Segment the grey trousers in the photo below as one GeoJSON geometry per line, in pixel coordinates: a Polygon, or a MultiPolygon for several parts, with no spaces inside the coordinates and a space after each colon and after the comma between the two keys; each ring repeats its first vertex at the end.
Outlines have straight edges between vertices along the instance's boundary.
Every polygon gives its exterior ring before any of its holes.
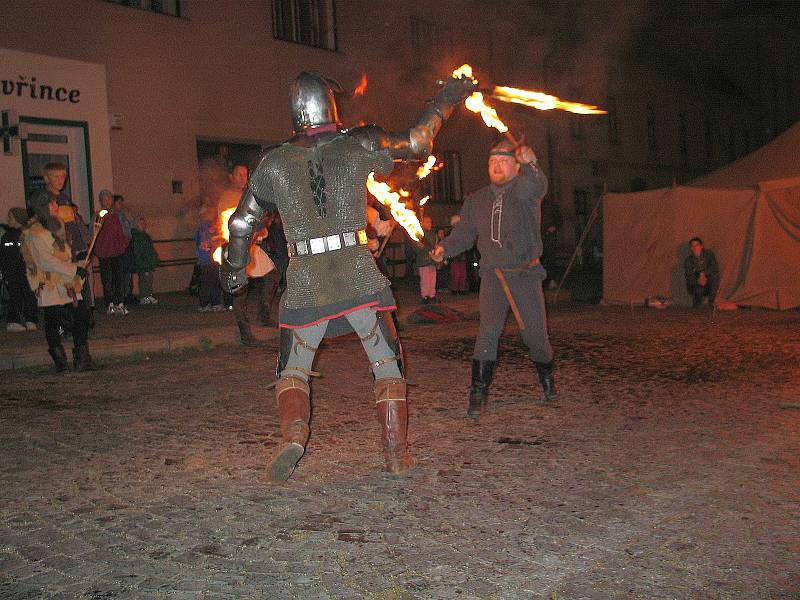
{"type": "MultiPolygon", "coordinates": [[[[378,316],[373,308],[363,308],[345,315],[345,316],[355,332],[359,337],[370,362],[375,379],[402,378],[395,352],[391,348],[378,324],[378,316]]],[[[286,365],[280,373],[279,377],[296,377],[308,382],[316,351],[323,338],[328,325],[327,321],[318,324],[290,330],[294,336],[286,365]]]]}
{"type": "MultiPolygon", "coordinates": [[[[550,363],[553,358],[553,350],[549,340],[542,283],[545,277],[545,270],[540,265],[523,272],[506,272],[505,276],[526,328],[520,332],[521,337],[528,349],[531,359],[537,362],[550,363]]],[[[480,321],[479,332],[474,349],[473,358],[482,361],[496,361],[498,342],[508,315],[510,305],[493,268],[486,268],[482,273],[479,297],[480,309],[480,321]]]]}

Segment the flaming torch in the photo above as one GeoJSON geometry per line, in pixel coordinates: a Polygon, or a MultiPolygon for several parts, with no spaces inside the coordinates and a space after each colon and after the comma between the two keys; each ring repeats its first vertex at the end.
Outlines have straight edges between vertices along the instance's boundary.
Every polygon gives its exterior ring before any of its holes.
{"type": "MultiPolygon", "coordinates": [[[[228,221],[230,217],[236,209],[235,206],[234,208],[230,208],[223,211],[220,216],[221,222],[221,228],[222,238],[227,242],[230,238],[230,234],[228,226],[228,221]]],[[[222,265],[222,245],[215,249],[212,255],[213,260],[218,264],[222,265]]]]}
{"type": "Polygon", "coordinates": [[[366,73],[362,73],[361,78],[359,83],[353,92],[353,97],[363,96],[366,91],[368,83],[368,78],[366,73]]]}
{"type": "Polygon", "coordinates": [[[366,184],[368,191],[380,202],[389,209],[395,221],[403,227],[411,238],[415,241],[419,241],[423,237],[424,232],[416,215],[413,211],[407,208],[401,198],[410,196],[407,191],[402,189],[396,192],[385,182],[379,182],[374,179],[374,173],[370,173],[367,179],[366,184]]]}
{"type": "MultiPolygon", "coordinates": [[[[504,86],[496,86],[490,90],[485,90],[492,98],[506,102],[515,103],[541,110],[559,109],[578,114],[607,114],[607,112],[594,105],[583,104],[564,100],[546,93],[504,86]]],[[[507,126],[499,118],[495,110],[485,103],[483,93],[476,91],[466,99],[465,104],[466,108],[473,112],[480,114],[487,126],[492,127],[504,134],[516,147],[522,142],[515,139],[510,133],[507,126]]],[[[478,81],[473,78],[473,71],[471,65],[465,64],[454,71],[452,77],[458,77],[465,76],[471,78],[476,85],[478,81]]]]}
{"type": "Polygon", "coordinates": [[[506,102],[516,103],[535,108],[543,111],[555,109],[559,109],[578,114],[592,115],[603,114],[607,114],[607,111],[603,110],[596,106],[568,101],[563,100],[555,96],[540,92],[504,86],[495,86],[491,94],[492,98],[506,102]]]}

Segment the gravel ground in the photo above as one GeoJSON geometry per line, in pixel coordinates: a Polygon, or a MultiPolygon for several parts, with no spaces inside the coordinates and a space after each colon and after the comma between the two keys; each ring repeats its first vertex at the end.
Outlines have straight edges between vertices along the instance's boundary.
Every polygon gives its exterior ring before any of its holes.
{"type": "Polygon", "coordinates": [[[742,311],[732,313],[566,306],[551,312],[552,339],[557,353],[558,404],[539,404],[536,377],[512,326],[503,338],[489,413],[477,423],[465,418],[469,363],[477,322],[404,327],[411,406],[411,445],[421,464],[404,478],[383,474],[368,368],[357,338],[347,337],[323,344],[317,366],[324,376],[314,382],[312,436],[305,456],[289,483],[275,486],[265,479],[265,465],[279,438],[274,400],[264,388],[272,379],[277,347],[273,336],[263,348],[219,347],[111,361],[97,372],[57,376],[38,369],[0,374],[0,598],[14,598],[515,599],[800,599],[800,312],[742,311]]]}

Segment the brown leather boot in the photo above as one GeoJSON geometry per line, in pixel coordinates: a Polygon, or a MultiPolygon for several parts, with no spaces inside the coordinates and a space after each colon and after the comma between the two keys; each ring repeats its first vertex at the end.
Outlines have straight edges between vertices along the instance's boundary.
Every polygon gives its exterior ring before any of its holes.
{"type": "Polygon", "coordinates": [[[286,377],[278,380],[275,391],[280,419],[280,427],[283,440],[282,444],[271,461],[269,467],[269,475],[271,480],[280,482],[288,480],[305,451],[305,447],[309,437],[310,405],[309,395],[310,391],[308,384],[304,381],[295,377],[286,377]]]}
{"type": "Polygon", "coordinates": [[[377,414],[382,427],[382,439],[386,468],[389,473],[396,474],[404,472],[414,467],[416,460],[408,451],[407,444],[408,414],[406,396],[406,382],[402,379],[379,379],[375,383],[377,414]]]}

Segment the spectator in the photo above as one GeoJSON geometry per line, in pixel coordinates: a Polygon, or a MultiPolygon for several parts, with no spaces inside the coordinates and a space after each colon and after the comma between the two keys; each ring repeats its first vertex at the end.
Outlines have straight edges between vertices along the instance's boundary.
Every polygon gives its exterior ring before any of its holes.
{"type": "Polygon", "coordinates": [[[710,307],[714,305],[719,286],[720,273],[717,261],[713,252],[704,248],[702,240],[698,237],[694,237],[690,241],[691,254],[684,260],[684,268],[687,290],[692,297],[694,309],[703,305],[703,298],[707,296],[710,307]]]}
{"type": "Polygon", "coordinates": [[[225,307],[221,304],[221,290],[219,282],[219,264],[213,260],[213,253],[219,245],[216,235],[218,216],[215,205],[205,208],[200,215],[200,221],[195,238],[200,275],[199,312],[217,312],[224,311],[225,307]]]}
{"type": "Polygon", "coordinates": [[[416,256],[416,262],[420,285],[420,292],[423,304],[435,303],[436,287],[437,268],[433,260],[429,255],[430,249],[434,247],[438,240],[436,234],[432,229],[432,221],[430,216],[424,216],[419,220],[425,235],[420,241],[423,245],[417,249],[416,256]]]}
{"type": "Polygon", "coordinates": [[[39,306],[43,308],[45,333],[50,354],[58,373],[69,369],[66,355],[61,340],[62,327],[65,317],[72,322],[73,354],[73,368],[77,371],[84,371],[92,368],[87,342],[88,334],[88,310],[80,292],[82,281],[86,276],[86,270],[72,260],[72,252],[67,242],[63,224],[57,217],[57,205],[51,194],[44,190],[34,195],[28,203],[35,215],[27,224],[21,235],[21,248],[26,264],[28,280],[31,288],[35,288],[39,306]]]}
{"type": "Polygon", "coordinates": [[[140,303],[145,304],[157,304],[158,300],[153,295],[153,276],[160,259],[154,247],[153,242],[147,231],[147,222],[142,216],[137,223],[137,227],[131,228],[132,237],[131,244],[134,254],[134,262],[138,279],[140,303]]]}
{"type": "Polygon", "coordinates": [[[117,213],[113,211],[114,198],[110,190],[102,190],[99,196],[101,206],[106,212],[102,219],[102,225],[94,247],[94,255],[98,257],[102,282],[104,298],[107,308],[107,314],[120,314],[125,315],[129,312],[123,302],[125,296],[123,258],[126,249],[129,243],[129,238],[125,235],[122,223],[117,213]]]}
{"type": "Polygon", "coordinates": [[[547,275],[547,279],[543,284],[550,289],[554,289],[557,285],[555,278],[555,272],[558,242],[558,233],[562,225],[562,217],[558,206],[550,195],[544,198],[541,209],[541,213],[542,225],[541,224],[543,249],[542,260],[542,264],[546,271],[547,275]]]}
{"type": "Polygon", "coordinates": [[[23,229],[29,221],[28,213],[23,207],[10,208],[8,215],[8,226],[0,241],[0,271],[6,284],[9,295],[7,311],[7,331],[14,332],[33,331],[37,330],[38,316],[38,310],[36,298],[29,285],[26,275],[26,267],[20,251],[20,237],[23,229]]]}
{"type": "Polygon", "coordinates": [[[271,327],[277,327],[277,317],[273,320],[271,316],[273,306],[285,287],[285,275],[289,260],[287,248],[287,243],[279,213],[276,211],[265,213],[264,220],[268,234],[261,243],[262,247],[274,264],[275,269],[267,274],[264,279],[264,288],[259,311],[259,322],[262,326],[271,327]]]}
{"type": "Polygon", "coordinates": [[[118,216],[122,225],[124,233],[128,241],[123,256],[122,264],[123,268],[123,282],[124,286],[123,295],[123,299],[126,304],[138,304],[139,300],[133,294],[133,273],[136,272],[134,251],[131,243],[133,225],[133,221],[127,213],[125,209],[125,200],[123,196],[115,194],[113,207],[115,212],[118,216]]]}

